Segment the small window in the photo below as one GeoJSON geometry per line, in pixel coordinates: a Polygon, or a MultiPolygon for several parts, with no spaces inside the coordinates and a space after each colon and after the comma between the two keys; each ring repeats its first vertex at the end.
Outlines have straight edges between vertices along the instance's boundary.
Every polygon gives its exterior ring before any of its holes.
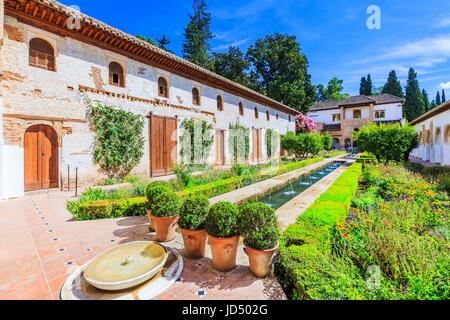
{"type": "Polygon", "coordinates": [[[276,114],[276,120],[280,119],[279,118],[279,114],[276,114]]]}
{"type": "Polygon", "coordinates": [[[289,114],[289,122],[291,122],[291,116],[289,114]]]}
{"type": "Polygon", "coordinates": [[[242,116],[244,116],[244,107],[242,102],[240,102],[239,105],[239,114],[242,116]]]}
{"type": "Polygon", "coordinates": [[[341,119],[341,118],[340,114],[335,114],[331,117],[333,117],[333,122],[340,121],[341,119]]]}
{"type": "Polygon", "coordinates": [[[379,111],[375,112],[375,118],[378,119],[384,119],[385,117],[385,112],[383,111],[379,111]]]}
{"type": "Polygon", "coordinates": [[[34,38],[30,41],[29,48],[29,65],[35,67],[51,71],[56,71],[55,64],[55,57],[54,50],[50,43],[42,39],[38,38],[34,38]]]}
{"type": "Polygon", "coordinates": [[[259,114],[258,107],[255,107],[254,111],[255,109],[255,118],[259,119],[257,118],[259,118],[259,114]]]}
{"type": "Polygon", "coordinates": [[[167,81],[164,77],[160,77],[158,80],[158,95],[162,97],[168,98],[169,97],[168,90],[168,85],[167,81]]]}
{"type": "Polygon", "coordinates": [[[270,121],[270,113],[268,109],[266,112],[267,117],[267,121],[270,121]]]}
{"type": "Polygon", "coordinates": [[[113,85],[121,87],[125,87],[124,78],[124,74],[123,69],[121,65],[115,62],[111,62],[109,66],[109,81],[110,85],[113,85]]]}
{"type": "Polygon", "coordinates": [[[353,112],[353,119],[361,119],[361,110],[356,110],[354,111],[353,112]]]}
{"type": "Polygon", "coordinates": [[[219,111],[223,111],[223,100],[221,96],[219,94],[217,97],[217,110],[219,111]]]}
{"type": "Polygon", "coordinates": [[[192,91],[192,95],[193,103],[194,105],[198,105],[199,107],[200,103],[200,96],[198,88],[193,88],[192,91]]]}

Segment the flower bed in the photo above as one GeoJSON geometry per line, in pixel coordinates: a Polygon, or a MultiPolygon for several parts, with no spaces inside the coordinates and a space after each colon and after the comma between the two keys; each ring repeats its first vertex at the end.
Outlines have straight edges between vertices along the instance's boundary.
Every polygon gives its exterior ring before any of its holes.
{"type": "Polygon", "coordinates": [[[296,223],[286,230],[280,249],[281,255],[277,267],[277,272],[282,283],[292,298],[327,299],[449,299],[449,222],[450,215],[448,198],[446,194],[439,191],[436,183],[428,181],[398,165],[369,165],[364,170],[364,178],[360,186],[359,196],[351,201],[352,195],[356,190],[356,183],[361,172],[361,164],[354,164],[354,170],[345,172],[328,191],[319,198],[296,223]]]}

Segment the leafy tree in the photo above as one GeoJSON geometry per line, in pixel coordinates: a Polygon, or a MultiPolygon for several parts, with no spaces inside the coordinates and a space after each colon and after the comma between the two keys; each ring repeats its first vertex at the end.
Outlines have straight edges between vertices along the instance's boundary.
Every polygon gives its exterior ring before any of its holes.
{"type": "Polygon", "coordinates": [[[164,34],[163,37],[161,39],[157,39],[158,45],[158,47],[170,53],[172,53],[174,52],[167,48],[167,45],[169,45],[171,41],[169,39],[168,40],[164,34]]]}
{"type": "Polygon", "coordinates": [[[408,121],[412,121],[420,116],[425,113],[425,108],[424,103],[417,78],[417,74],[412,67],[409,71],[408,79],[406,89],[406,95],[404,107],[404,115],[408,121]]]}
{"type": "Polygon", "coordinates": [[[418,147],[418,137],[415,126],[411,126],[407,123],[403,127],[400,123],[390,124],[382,124],[368,123],[358,131],[354,133],[357,144],[360,151],[373,153],[376,157],[378,161],[387,163],[387,162],[392,160],[397,161],[408,161],[410,152],[414,149],[418,147]]]}
{"type": "Polygon", "coordinates": [[[422,96],[424,103],[425,108],[425,112],[428,112],[429,111],[431,107],[428,94],[424,88],[422,91],[422,96]]]}
{"type": "Polygon", "coordinates": [[[136,37],[141,40],[145,41],[155,46],[157,46],[157,42],[153,39],[150,37],[146,37],[141,35],[137,35],[136,37]]]}
{"type": "Polygon", "coordinates": [[[442,91],[442,101],[440,102],[445,103],[446,101],[445,92],[443,88],[442,91]]]}
{"type": "Polygon", "coordinates": [[[250,63],[246,60],[244,55],[238,47],[228,46],[228,53],[213,53],[214,58],[213,60],[212,71],[230,80],[243,85],[249,85],[249,80],[247,72],[250,68],[250,63]]]}
{"type": "Polygon", "coordinates": [[[382,87],[373,87],[372,94],[373,95],[381,95],[383,91],[384,87],[380,86],[382,87]]]}
{"type": "Polygon", "coordinates": [[[94,151],[94,161],[105,171],[109,178],[121,180],[139,163],[143,155],[144,137],[143,133],[144,125],[144,119],[142,116],[116,108],[112,106],[106,106],[99,103],[96,106],[91,108],[94,129],[97,135],[97,145],[94,151]]]}
{"type": "Polygon", "coordinates": [[[392,70],[389,74],[387,81],[382,91],[383,94],[389,94],[402,98],[404,97],[403,92],[403,90],[400,82],[397,77],[395,70],[392,70]]]}
{"type": "Polygon", "coordinates": [[[282,148],[290,154],[294,154],[296,158],[303,158],[309,154],[317,155],[324,147],[324,139],[322,135],[318,133],[302,133],[297,135],[293,132],[289,132],[281,139],[281,144],[282,148]]]}
{"type": "Polygon", "coordinates": [[[254,44],[250,46],[246,55],[247,60],[252,63],[253,69],[251,75],[256,90],[303,113],[307,113],[311,104],[316,100],[316,89],[311,83],[311,77],[308,71],[309,64],[307,57],[303,54],[299,44],[294,36],[290,36],[286,34],[275,33],[262,39],[258,39],[254,44]]]}
{"type": "Polygon", "coordinates": [[[322,135],[323,141],[323,146],[325,150],[331,150],[333,142],[333,139],[331,135],[327,132],[322,135]]]}
{"type": "Polygon", "coordinates": [[[317,91],[318,99],[319,101],[338,100],[345,99],[351,96],[347,93],[342,93],[343,88],[342,83],[343,85],[343,80],[340,80],[335,77],[328,82],[328,86],[325,90],[324,86],[319,84],[317,87],[317,91]]]}
{"type": "Polygon", "coordinates": [[[194,0],[193,8],[194,10],[194,15],[189,15],[190,21],[188,25],[184,30],[183,51],[182,49],[183,58],[202,67],[210,69],[211,65],[210,57],[209,53],[210,47],[209,41],[214,37],[210,30],[211,20],[211,14],[207,10],[206,4],[204,0],[194,0]]]}
{"type": "Polygon", "coordinates": [[[439,91],[438,91],[436,96],[436,100],[435,100],[437,105],[441,105],[441,99],[439,91]]]}

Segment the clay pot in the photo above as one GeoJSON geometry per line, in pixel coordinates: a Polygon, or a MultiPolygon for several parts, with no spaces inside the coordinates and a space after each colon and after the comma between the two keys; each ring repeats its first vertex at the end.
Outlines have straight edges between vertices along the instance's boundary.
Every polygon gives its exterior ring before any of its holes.
{"type": "Polygon", "coordinates": [[[227,238],[219,238],[208,234],[208,237],[211,248],[212,254],[213,259],[212,260],[213,267],[217,270],[223,272],[227,272],[233,270],[236,266],[236,260],[237,250],[239,242],[240,237],[238,236],[227,238]]]}
{"type": "Polygon", "coordinates": [[[207,234],[205,230],[193,230],[181,229],[181,231],[183,238],[185,250],[185,256],[189,258],[196,259],[201,258],[205,256],[205,250],[206,244],[207,234]]]}
{"type": "Polygon", "coordinates": [[[152,216],[152,218],[154,226],[156,233],[156,237],[157,241],[162,242],[167,242],[173,240],[175,237],[176,225],[179,218],[178,214],[177,216],[164,217],[160,217],[152,216]]]}
{"type": "Polygon", "coordinates": [[[155,231],[154,224],[152,219],[151,210],[146,208],[145,210],[146,210],[148,217],[150,225],[150,231],[155,231]]]}
{"type": "Polygon", "coordinates": [[[247,255],[249,257],[250,269],[254,276],[260,278],[264,278],[269,274],[270,270],[270,264],[273,257],[278,247],[278,244],[275,248],[267,250],[257,250],[250,247],[244,247],[244,251],[247,255]]]}

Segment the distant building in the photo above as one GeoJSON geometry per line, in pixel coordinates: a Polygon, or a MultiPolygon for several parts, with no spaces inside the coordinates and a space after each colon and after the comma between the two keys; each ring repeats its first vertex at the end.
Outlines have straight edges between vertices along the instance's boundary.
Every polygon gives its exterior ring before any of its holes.
{"type": "Polygon", "coordinates": [[[445,166],[450,166],[450,101],[447,102],[431,110],[417,119],[411,122],[412,125],[416,125],[419,136],[419,147],[412,151],[411,156],[415,158],[435,164],[439,164],[445,166]]]}
{"type": "Polygon", "coordinates": [[[341,149],[357,146],[353,139],[353,131],[361,128],[368,122],[389,123],[402,122],[402,111],[405,100],[389,94],[383,94],[372,96],[353,96],[347,99],[319,102],[312,106],[308,115],[311,118],[317,123],[319,129],[323,132],[329,132],[333,138],[333,147],[341,149]]]}

